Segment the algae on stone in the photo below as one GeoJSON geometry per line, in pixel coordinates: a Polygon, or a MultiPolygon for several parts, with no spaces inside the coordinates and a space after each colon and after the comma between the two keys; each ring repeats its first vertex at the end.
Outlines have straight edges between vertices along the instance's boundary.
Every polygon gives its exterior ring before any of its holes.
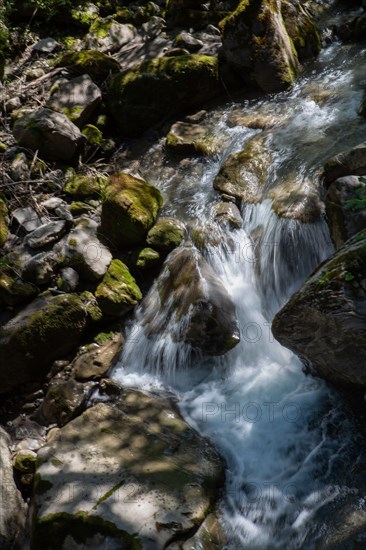
{"type": "Polygon", "coordinates": [[[113,259],[101,283],[99,284],[95,293],[98,303],[103,312],[108,315],[119,316],[124,314],[131,310],[142,298],[141,292],[134,279],[130,273],[126,265],[117,259],[113,259]]]}

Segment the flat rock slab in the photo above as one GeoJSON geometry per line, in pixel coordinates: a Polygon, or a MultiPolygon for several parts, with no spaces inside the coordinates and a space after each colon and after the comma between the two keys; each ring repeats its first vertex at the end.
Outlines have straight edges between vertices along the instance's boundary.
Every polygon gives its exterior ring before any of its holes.
{"type": "Polygon", "coordinates": [[[101,548],[108,542],[110,548],[145,548],[151,550],[165,548],[171,540],[188,539],[203,521],[217,498],[217,492],[223,480],[222,464],[215,450],[184,421],[169,400],[132,390],[122,391],[119,401],[113,407],[104,403],[99,403],[62,428],[38,454],[39,462],[35,495],[34,537],[32,542],[33,548],[71,548],[75,542],[84,543],[89,548],[101,548]]]}
{"type": "Polygon", "coordinates": [[[60,45],[56,40],[51,37],[48,37],[41,40],[33,46],[33,51],[43,53],[52,53],[60,47],[60,45]]]}
{"type": "Polygon", "coordinates": [[[44,220],[42,220],[38,214],[33,208],[29,207],[19,208],[12,212],[12,217],[19,226],[27,232],[32,232],[38,228],[43,224],[44,220]]]}
{"type": "Polygon", "coordinates": [[[67,225],[66,220],[59,220],[57,221],[53,221],[46,224],[40,226],[27,236],[26,240],[26,244],[31,248],[36,249],[44,247],[53,243],[60,239],[66,231],[67,225]]]}

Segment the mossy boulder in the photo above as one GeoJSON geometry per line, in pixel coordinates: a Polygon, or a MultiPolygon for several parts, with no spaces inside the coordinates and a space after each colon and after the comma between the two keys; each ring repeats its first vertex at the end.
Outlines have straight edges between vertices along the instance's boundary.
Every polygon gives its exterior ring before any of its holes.
{"type": "Polygon", "coordinates": [[[55,67],[64,67],[73,72],[82,75],[87,74],[94,80],[99,83],[103,82],[111,75],[120,71],[120,65],[116,60],[101,52],[93,50],[84,50],[80,51],[70,51],[63,54],[55,61],[55,67]]]}
{"type": "Polygon", "coordinates": [[[7,205],[5,199],[0,196],[0,248],[2,248],[6,242],[7,241],[8,233],[8,210],[7,205]]]}
{"type": "Polygon", "coordinates": [[[211,156],[218,152],[218,141],[209,132],[204,126],[197,124],[192,124],[184,122],[176,122],[170,129],[165,142],[167,149],[178,155],[187,156],[211,156]]]}
{"type": "Polygon", "coordinates": [[[38,453],[31,548],[49,550],[65,550],[79,545],[94,548],[107,547],[136,550],[147,548],[167,548],[171,540],[183,541],[196,531],[215,505],[224,477],[223,466],[215,449],[185,422],[174,405],[168,399],[145,394],[138,391],[121,391],[113,406],[103,403],[97,404],[66,425],[38,453]]]}
{"type": "Polygon", "coordinates": [[[137,251],[137,252],[134,256],[134,261],[133,265],[134,269],[138,271],[138,272],[143,271],[149,271],[162,264],[163,259],[160,253],[157,251],[149,247],[145,247],[137,251]]]}
{"type": "Polygon", "coordinates": [[[72,197],[78,197],[82,198],[91,197],[96,197],[100,196],[103,187],[105,183],[105,178],[85,174],[72,174],[67,180],[64,186],[64,192],[68,195],[72,197]]]}
{"type": "Polygon", "coordinates": [[[5,265],[0,268],[0,303],[9,306],[14,306],[29,302],[36,297],[39,291],[35,285],[20,278],[16,270],[15,270],[10,266],[5,265]]]}
{"type": "Polygon", "coordinates": [[[362,176],[366,174],[366,141],[348,150],[340,153],[327,161],[324,167],[323,175],[325,184],[327,186],[333,181],[344,176],[353,175],[362,176]]]}
{"type": "Polygon", "coordinates": [[[321,49],[321,42],[320,35],[312,16],[304,2],[298,0],[294,2],[290,0],[282,0],[281,5],[281,13],[287,31],[292,41],[298,57],[299,61],[302,62],[312,58],[318,55],[321,49]]]}
{"type": "Polygon", "coordinates": [[[167,254],[179,245],[183,241],[185,228],[183,224],[174,218],[162,217],[156,223],[150,230],[147,235],[146,242],[151,246],[164,254],[167,254]]]}
{"type": "Polygon", "coordinates": [[[266,145],[266,136],[263,134],[259,134],[248,141],[243,151],[231,155],[222,166],[214,181],[214,189],[248,203],[256,203],[261,201],[264,196],[264,192],[272,161],[272,155],[266,145]]]}
{"type": "Polygon", "coordinates": [[[46,293],[37,298],[5,325],[0,328],[0,352],[2,359],[2,364],[0,372],[0,393],[6,392],[20,384],[34,380],[41,380],[54,360],[63,358],[77,347],[90,322],[90,316],[86,306],[81,298],[72,294],[66,294],[55,296],[46,293]]]}
{"type": "Polygon", "coordinates": [[[173,57],[156,58],[145,62],[133,69],[124,72],[114,77],[110,83],[107,98],[107,103],[111,114],[121,134],[127,136],[138,136],[158,122],[178,114],[187,112],[202,105],[209,100],[223,93],[224,89],[219,78],[218,61],[215,57],[193,54],[173,57]]]}
{"type": "Polygon", "coordinates": [[[366,386],[366,291],[366,230],[351,238],[334,254],[319,267],[276,315],[272,328],[275,339],[301,357],[313,373],[344,389],[361,389],[364,393],[366,386]]]}
{"type": "Polygon", "coordinates": [[[141,292],[135,280],[130,273],[127,266],[119,260],[115,259],[111,263],[102,281],[98,286],[95,295],[102,311],[107,315],[119,316],[124,314],[133,309],[142,298],[141,292]]]}
{"type": "Polygon", "coordinates": [[[162,196],[158,189],[150,185],[145,181],[126,173],[119,173],[110,177],[106,185],[105,192],[105,198],[102,205],[101,226],[100,231],[104,238],[118,248],[131,246],[144,243],[148,231],[152,227],[156,220],[163,202],[162,196]]]}

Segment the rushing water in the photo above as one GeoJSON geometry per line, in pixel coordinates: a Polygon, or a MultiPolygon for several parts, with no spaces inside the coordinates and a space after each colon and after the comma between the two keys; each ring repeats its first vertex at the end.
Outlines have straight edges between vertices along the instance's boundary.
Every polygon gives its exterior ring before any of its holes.
{"type": "Polygon", "coordinates": [[[180,217],[189,227],[198,223],[201,228],[210,223],[210,232],[216,231],[221,243],[219,247],[206,245],[204,255],[226,287],[236,306],[241,336],[241,343],[223,357],[214,358],[192,355],[188,346],[174,343],[168,330],[158,339],[150,339],[144,334],[142,312],[138,312],[119,365],[113,376],[124,384],[145,388],[168,388],[178,395],[181,411],[188,422],[214,443],[226,462],[226,487],[218,508],[228,539],[228,549],[315,548],[319,537],[324,536],[324,512],[331,503],[343,502],[357,491],[347,475],[350,464],[358,454],[355,421],[338,395],[323,382],[304,374],[299,359],[272,338],[270,324],[274,314],[317,265],[331,253],[332,247],[324,219],[306,225],[292,219],[279,219],[272,209],[270,200],[243,208],[243,228],[233,231],[220,229],[212,220],[212,205],[219,199],[211,184],[221,165],[230,153],[241,150],[248,139],[258,132],[241,126],[229,127],[227,123],[233,110],[264,112],[282,120],[282,124],[268,131],[268,141],[274,160],[267,188],[278,186],[289,174],[300,182],[309,177],[316,181],[318,170],[328,157],[364,140],[366,136],[366,124],[356,115],[364,85],[363,77],[366,66],[366,50],[335,44],[325,50],[292,91],[257,101],[252,100],[214,110],[206,123],[220,138],[223,150],[213,160],[202,159],[183,164],[177,172],[164,158],[160,141],[150,150],[141,168],[142,175],[162,190],[166,198],[165,214],[180,217]]]}

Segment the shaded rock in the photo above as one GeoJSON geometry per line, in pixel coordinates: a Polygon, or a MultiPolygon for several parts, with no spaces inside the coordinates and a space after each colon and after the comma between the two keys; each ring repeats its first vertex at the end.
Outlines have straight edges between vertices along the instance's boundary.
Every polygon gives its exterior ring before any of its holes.
{"type": "Polygon", "coordinates": [[[98,222],[86,217],[78,219],[78,224],[73,228],[71,232],[62,239],[53,249],[59,254],[64,264],[75,269],[80,276],[84,279],[94,282],[102,278],[106,272],[109,265],[112,259],[112,255],[107,247],[99,239],[97,235],[98,222]]]}
{"type": "Polygon", "coordinates": [[[34,151],[38,150],[40,155],[52,160],[70,161],[75,155],[85,140],[78,127],[71,122],[66,115],[44,108],[23,117],[16,122],[13,129],[13,134],[18,143],[23,147],[28,148],[34,151]]]}
{"type": "Polygon", "coordinates": [[[60,430],[48,445],[38,453],[40,464],[37,470],[37,484],[35,492],[35,512],[32,544],[34,548],[54,549],[56,541],[59,548],[65,549],[78,542],[93,548],[100,548],[107,544],[120,548],[148,548],[155,550],[165,547],[170,539],[185,538],[200,525],[215,502],[223,477],[222,465],[216,451],[184,422],[175,408],[168,400],[130,390],[122,392],[119,403],[113,407],[102,403],[91,408],[60,430]]]}
{"type": "Polygon", "coordinates": [[[222,283],[206,261],[197,250],[189,246],[185,246],[177,249],[170,254],[159,277],[142,303],[143,321],[146,334],[150,337],[169,332],[174,340],[186,343],[205,352],[210,355],[221,355],[233,348],[240,340],[234,304],[222,283]]]}
{"type": "Polygon", "coordinates": [[[57,67],[65,67],[72,72],[80,74],[88,74],[92,79],[98,83],[103,82],[109,76],[120,71],[120,67],[119,62],[102,52],[91,50],[83,50],[78,52],[74,51],[67,52],[63,54],[56,60],[55,65],[57,67]]]}
{"type": "Polygon", "coordinates": [[[23,280],[11,267],[6,265],[0,269],[0,303],[10,306],[14,306],[31,301],[38,293],[38,288],[32,284],[23,280]]]}
{"type": "Polygon", "coordinates": [[[12,212],[12,220],[18,224],[20,228],[29,233],[35,230],[41,226],[45,222],[39,216],[37,212],[31,207],[26,207],[24,208],[18,208],[12,212]]]}
{"type": "MultiPolygon", "coordinates": [[[[226,547],[228,543],[226,535],[217,517],[214,513],[210,513],[206,518],[197,531],[194,536],[186,541],[181,548],[184,550],[190,550],[193,548],[202,548],[202,550],[221,550],[226,547]]],[[[167,550],[174,550],[179,548],[173,544],[168,547],[167,550]]]]}
{"type": "Polygon", "coordinates": [[[89,32],[84,39],[87,50],[96,50],[104,53],[116,51],[124,45],[130,42],[136,35],[136,29],[131,25],[122,24],[112,19],[107,18],[105,19],[97,19],[91,24],[89,32]]]}
{"type": "Polygon", "coordinates": [[[238,208],[236,205],[230,202],[220,202],[214,205],[214,219],[221,224],[227,224],[234,229],[238,229],[242,227],[243,221],[242,217],[238,208]]]}
{"type": "Polygon", "coordinates": [[[13,461],[13,467],[20,472],[25,473],[34,472],[36,464],[37,456],[35,452],[31,450],[20,450],[15,454],[13,461]]]}
{"type": "Polygon", "coordinates": [[[262,201],[265,186],[272,160],[271,152],[266,147],[265,135],[259,134],[248,141],[243,151],[230,155],[226,162],[222,166],[214,181],[214,189],[248,203],[256,203],[262,201]]]}
{"type": "Polygon", "coordinates": [[[166,22],[165,21],[162,17],[154,16],[142,25],[142,27],[144,31],[150,38],[154,38],[160,34],[164,30],[166,26],[166,22]]]}
{"type": "Polygon", "coordinates": [[[54,360],[65,356],[76,348],[89,323],[90,317],[87,308],[80,297],[70,294],[54,296],[45,293],[30,304],[0,329],[0,352],[3,359],[0,375],[0,393],[6,392],[20,384],[34,380],[38,380],[43,377],[54,360]]]}
{"type": "Polygon", "coordinates": [[[67,227],[66,221],[62,220],[57,220],[42,225],[27,235],[25,241],[28,246],[33,249],[41,248],[56,242],[65,234],[67,227]]]}
{"type": "Polygon", "coordinates": [[[146,242],[154,248],[166,254],[167,254],[179,245],[184,240],[184,231],[185,229],[182,223],[173,218],[165,217],[161,217],[149,231],[147,235],[146,242]]]}
{"type": "Polygon", "coordinates": [[[0,547],[6,550],[21,548],[25,537],[26,505],[18,488],[16,487],[14,479],[11,454],[9,449],[10,439],[7,433],[0,426],[0,455],[1,485],[2,497],[0,507],[0,547]]]}
{"type": "Polygon", "coordinates": [[[154,124],[162,120],[182,112],[186,112],[195,108],[223,92],[223,88],[218,73],[218,62],[216,58],[194,54],[174,57],[165,57],[151,60],[146,62],[134,69],[120,74],[113,78],[109,87],[107,102],[108,106],[121,134],[129,136],[138,136],[154,124]],[[149,89],[149,102],[146,101],[146,89],[149,89]]]}
{"type": "Polygon", "coordinates": [[[183,48],[193,53],[196,52],[202,48],[204,44],[202,41],[196,38],[191,34],[187,32],[182,32],[175,38],[174,45],[179,48],[183,48]]]}
{"type": "Polygon", "coordinates": [[[68,381],[57,379],[51,382],[41,406],[37,412],[37,418],[40,423],[44,425],[54,424],[55,423],[59,426],[63,426],[72,419],[79,415],[85,407],[93,386],[83,384],[71,378],[68,381]]]}
{"type": "Polygon", "coordinates": [[[272,208],[279,217],[297,220],[303,223],[313,223],[319,220],[324,213],[325,209],[324,203],[321,198],[319,189],[316,183],[313,179],[307,178],[302,179],[295,175],[289,174],[289,177],[280,181],[266,196],[272,200],[272,208]]]}
{"type": "Polygon", "coordinates": [[[119,357],[122,350],[123,342],[122,334],[119,332],[113,334],[100,344],[94,344],[81,353],[77,357],[73,362],[73,372],[76,379],[82,381],[90,379],[99,379],[107,375],[109,369],[115,365],[119,357]]]}
{"type": "Polygon", "coordinates": [[[54,270],[58,260],[57,255],[52,252],[42,252],[35,255],[26,263],[22,272],[22,277],[28,281],[37,285],[44,285],[49,283],[52,279],[54,274],[54,270]]]}
{"type": "Polygon", "coordinates": [[[0,248],[2,248],[5,244],[7,240],[8,236],[8,210],[7,205],[5,199],[0,196],[0,248]]]}
{"type": "Polygon", "coordinates": [[[34,45],[32,49],[36,52],[45,53],[52,53],[57,50],[60,46],[60,45],[56,40],[51,37],[48,37],[41,40],[34,45]]]}
{"type": "Polygon", "coordinates": [[[111,263],[102,281],[96,289],[95,296],[102,311],[107,315],[119,316],[124,314],[133,309],[136,304],[142,299],[142,294],[134,279],[130,273],[126,265],[119,260],[115,259],[111,263]]]}
{"type": "Polygon", "coordinates": [[[351,175],[362,175],[366,174],[366,143],[362,143],[357,146],[345,152],[338,154],[327,162],[324,167],[324,180],[327,185],[333,181],[341,177],[351,175]]]}
{"type": "Polygon", "coordinates": [[[102,191],[103,184],[105,183],[105,179],[96,176],[79,174],[74,174],[69,177],[66,182],[64,186],[64,192],[68,195],[74,197],[99,197],[102,191]]]}
{"type": "Polygon", "coordinates": [[[328,224],[333,242],[337,248],[341,247],[345,241],[363,229],[366,229],[366,185],[362,178],[355,176],[347,176],[336,180],[329,186],[326,201],[326,208],[328,224]]]}
{"type": "Polygon", "coordinates": [[[26,180],[30,178],[30,168],[27,158],[25,154],[21,152],[17,154],[11,163],[9,170],[9,174],[11,178],[15,181],[19,181],[26,180]]]}
{"type": "Polygon", "coordinates": [[[61,85],[56,92],[52,94],[46,104],[47,108],[64,114],[79,127],[85,126],[91,120],[102,100],[102,94],[100,89],[92,80],[89,75],[85,74],[61,85]]]}
{"type": "Polygon", "coordinates": [[[210,156],[216,154],[218,147],[218,142],[209,132],[205,127],[198,124],[192,124],[184,122],[175,122],[170,129],[166,139],[166,147],[173,152],[181,155],[185,155],[189,156],[194,155],[210,156]]]}
{"type": "Polygon", "coordinates": [[[131,269],[138,272],[143,271],[149,272],[149,270],[161,265],[163,258],[159,252],[149,247],[144,247],[146,248],[139,249],[132,255],[131,269]]]}
{"type": "Polygon", "coordinates": [[[332,256],[318,268],[315,272],[293,296],[275,317],[272,328],[275,338],[302,358],[315,374],[342,388],[359,388],[364,390],[366,386],[366,372],[364,367],[366,360],[366,232],[364,231],[351,238],[332,256]]]}
{"type": "Polygon", "coordinates": [[[309,8],[304,2],[298,1],[295,2],[287,0],[281,1],[281,12],[285,27],[288,34],[292,41],[298,57],[299,61],[302,62],[312,58],[318,55],[321,49],[321,41],[320,36],[311,14],[313,10],[310,12],[309,8]]]}
{"type": "Polygon", "coordinates": [[[119,173],[110,177],[106,186],[106,197],[102,204],[101,229],[101,234],[116,247],[122,247],[136,244],[143,243],[149,230],[156,220],[163,202],[162,196],[158,190],[143,180],[126,173],[119,173]]]}
{"type": "Polygon", "coordinates": [[[70,267],[66,267],[61,270],[59,278],[57,282],[59,289],[65,292],[71,292],[75,291],[78,286],[79,282],[79,277],[78,273],[74,269],[70,267]]]}

